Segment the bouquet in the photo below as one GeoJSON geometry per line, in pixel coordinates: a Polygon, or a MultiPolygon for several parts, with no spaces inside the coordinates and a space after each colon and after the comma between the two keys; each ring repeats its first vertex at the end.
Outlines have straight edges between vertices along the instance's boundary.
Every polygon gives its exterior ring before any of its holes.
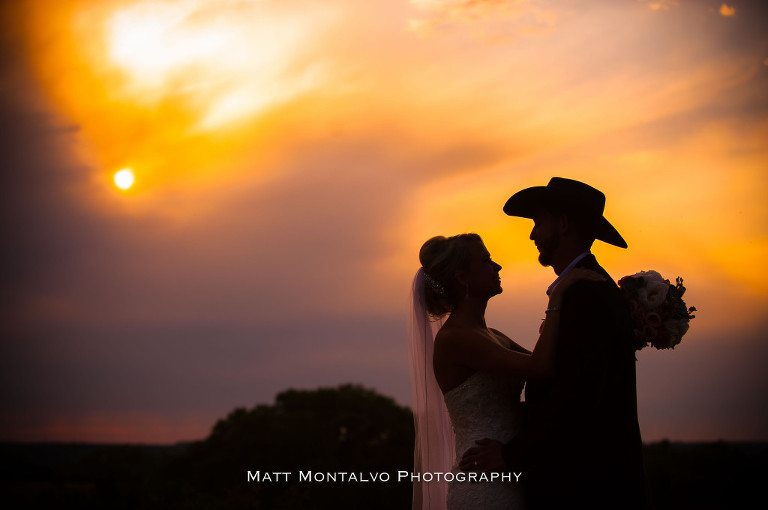
{"type": "Polygon", "coordinates": [[[695,307],[688,308],[682,298],[685,291],[682,278],[678,277],[675,286],[655,271],[643,271],[631,276],[627,276],[621,279],[618,284],[629,304],[632,318],[635,328],[636,351],[650,345],[658,349],[669,349],[675,347],[689,328],[689,321],[695,317],[692,312],[697,311],[695,307]]]}

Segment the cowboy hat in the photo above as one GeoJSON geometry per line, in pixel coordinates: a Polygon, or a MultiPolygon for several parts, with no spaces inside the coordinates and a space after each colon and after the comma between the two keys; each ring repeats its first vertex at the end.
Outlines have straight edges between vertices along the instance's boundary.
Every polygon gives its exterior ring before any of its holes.
{"type": "Polygon", "coordinates": [[[557,177],[553,177],[546,186],[537,186],[524,189],[516,193],[507,200],[503,210],[508,215],[533,219],[538,210],[558,210],[575,213],[592,225],[594,238],[622,248],[627,248],[627,243],[618,232],[603,215],[605,204],[605,195],[597,189],[579,181],[557,177]]]}

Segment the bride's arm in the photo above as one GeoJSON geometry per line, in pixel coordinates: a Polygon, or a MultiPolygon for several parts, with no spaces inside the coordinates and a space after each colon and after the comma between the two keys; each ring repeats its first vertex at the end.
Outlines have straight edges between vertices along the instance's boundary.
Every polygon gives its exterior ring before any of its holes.
{"type": "Polygon", "coordinates": [[[482,335],[459,330],[450,330],[438,335],[435,344],[435,355],[440,356],[440,350],[453,363],[479,371],[510,373],[511,372],[526,378],[539,378],[551,375],[554,367],[554,350],[559,324],[559,317],[557,312],[551,312],[546,321],[533,352],[530,354],[506,348],[482,335]]]}
{"type": "Polygon", "coordinates": [[[441,329],[435,340],[435,356],[446,359],[451,363],[467,367],[474,370],[506,373],[513,372],[527,378],[538,378],[550,376],[554,368],[554,354],[560,320],[560,309],[563,294],[572,283],[581,280],[603,280],[603,277],[591,271],[581,270],[574,270],[560,282],[551,293],[548,307],[547,317],[541,330],[539,338],[533,351],[530,355],[508,349],[493,341],[479,333],[458,329],[441,329]]]}
{"type": "Polygon", "coordinates": [[[508,348],[512,350],[530,355],[531,351],[520,345],[513,340],[502,332],[493,328],[489,328],[492,333],[502,340],[508,344],[508,348]]]}
{"type": "MultiPolygon", "coordinates": [[[[559,322],[558,312],[550,312],[533,353],[529,354],[512,350],[501,345],[480,333],[461,329],[441,329],[435,340],[435,359],[441,358],[452,364],[468,367],[472,370],[507,373],[511,372],[526,378],[544,377],[551,373],[554,363],[554,348],[559,322]]],[[[560,296],[554,294],[550,299],[549,309],[559,309],[560,296]]]]}

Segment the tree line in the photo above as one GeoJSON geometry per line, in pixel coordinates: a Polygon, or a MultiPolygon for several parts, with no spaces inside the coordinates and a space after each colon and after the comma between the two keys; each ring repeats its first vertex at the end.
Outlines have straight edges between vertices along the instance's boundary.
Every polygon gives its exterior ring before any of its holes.
{"type": "MultiPolygon", "coordinates": [[[[215,424],[209,436],[201,441],[170,446],[135,446],[71,444],[0,444],[0,494],[5,508],[150,509],[361,509],[410,509],[412,485],[408,479],[399,479],[398,473],[412,471],[414,433],[412,412],[389,398],[355,384],[312,390],[288,390],[277,395],[274,404],[236,409],[215,424]]],[[[646,469],[656,510],[735,508],[747,508],[762,496],[757,492],[768,474],[768,445],[725,443],[680,444],[667,441],[645,445],[646,469]]]]}

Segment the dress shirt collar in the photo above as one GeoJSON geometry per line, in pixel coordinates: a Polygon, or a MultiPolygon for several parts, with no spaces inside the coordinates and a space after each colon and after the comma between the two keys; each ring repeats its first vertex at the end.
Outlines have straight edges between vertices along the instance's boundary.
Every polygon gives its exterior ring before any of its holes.
{"type": "Polygon", "coordinates": [[[550,285],[546,291],[547,295],[550,295],[555,286],[583,259],[591,253],[587,250],[576,257],[560,274],[554,282],[550,285]]]}

